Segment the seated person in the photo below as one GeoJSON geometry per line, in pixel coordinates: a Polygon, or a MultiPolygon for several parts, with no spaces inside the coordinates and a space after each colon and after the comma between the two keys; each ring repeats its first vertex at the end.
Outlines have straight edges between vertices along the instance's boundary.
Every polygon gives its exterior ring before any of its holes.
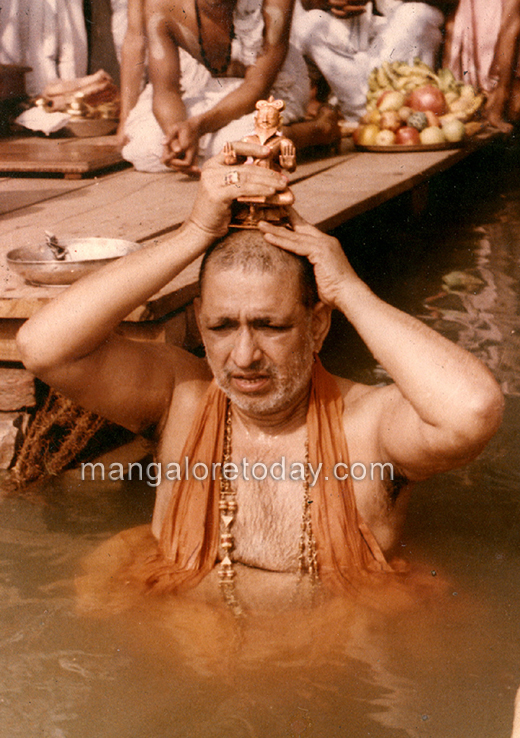
{"type": "MultiPolygon", "coordinates": [[[[137,169],[147,171],[167,171],[169,167],[189,174],[198,174],[197,155],[209,157],[221,150],[226,141],[240,139],[254,129],[253,113],[256,100],[272,95],[285,99],[286,107],[284,116],[286,125],[284,132],[301,149],[314,145],[330,143],[340,138],[336,112],[325,108],[315,120],[304,122],[310,90],[307,68],[302,55],[288,43],[293,0],[231,0],[215,5],[205,0],[173,6],[162,0],[129,0],[129,32],[138,37],[137,26],[146,22],[149,50],[149,81],[134,108],[137,69],[135,57],[122,62],[124,137],[127,141],[122,153],[137,169]]],[[[144,53],[140,50],[137,65],[142,63],[144,53]]]]}
{"type": "Polygon", "coordinates": [[[444,54],[444,65],[450,68],[458,79],[462,79],[487,93],[488,97],[485,110],[486,116],[490,123],[505,132],[511,132],[512,124],[520,121],[520,73],[519,69],[520,53],[520,0],[503,0],[499,5],[481,0],[460,0],[456,11],[448,21],[446,44],[444,54]]]}
{"type": "Polygon", "coordinates": [[[87,35],[82,0],[69,0],[63,3],[37,2],[30,0],[5,0],[0,7],[0,64],[14,64],[31,67],[25,78],[25,88],[29,96],[39,96],[48,84],[60,80],[71,80],[87,75],[88,57],[87,35]]]}
{"type": "MultiPolygon", "coordinates": [[[[261,221],[259,230],[239,230],[227,236],[231,204],[239,189],[243,196],[271,196],[286,189],[287,177],[271,169],[254,165],[224,166],[224,153],[203,166],[201,186],[190,217],[171,237],[119,260],[75,283],[26,322],[18,334],[19,351],[28,369],[79,404],[137,432],[156,432],[157,460],[165,471],[171,463],[188,460],[194,472],[161,476],[151,528],[146,527],[146,561],[133,561],[111,576],[111,582],[141,585],[143,590],[176,592],[206,582],[220,581],[225,599],[235,612],[248,604],[232,587],[253,572],[257,577],[275,574],[293,585],[298,572],[334,591],[351,592],[361,582],[394,576],[390,561],[396,550],[412,482],[467,463],[479,454],[500,425],[504,399],[494,378],[478,359],[417,320],[380,300],[354,273],[338,241],[316,229],[291,210],[293,231],[261,221]],[[117,333],[119,322],[203,254],[201,293],[196,312],[207,358],[198,358],[178,347],[130,340],[117,333]],[[342,311],[395,382],[388,386],[367,386],[327,373],[317,357],[329,327],[332,308],[342,311]],[[257,465],[267,465],[286,461],[286,475],[262,473],[257,465]],[[372,463],[386,469],[386,474],[368,472],[372,463]]],[[[254,158],[270,155],[266,149],[250,144],[254,158]]]]}
{"type": "Polygon", "coordinates": [[[399,0],[305,0],[296,0],[291,36],[291,42],[315,63],[325,78],[338,101],[341,112],[348,121],[357,121],[365,110],[369,75],[374,67],[379,67],[383,61],[399,61],[412,62],[416,56],[435,69],[437,65],[437,55],[442,41],[443,13],[437,3],[410,2],[399,0]]]}

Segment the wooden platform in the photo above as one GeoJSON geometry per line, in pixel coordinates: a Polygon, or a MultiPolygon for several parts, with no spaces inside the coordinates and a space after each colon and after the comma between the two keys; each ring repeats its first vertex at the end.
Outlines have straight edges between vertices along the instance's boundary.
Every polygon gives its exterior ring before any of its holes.
{"type": "Polygon", "coordinates": [[[117,147],[113,136],[98,138],[49,138],[34,136],[27,136],[4,139],[0,139],[0,173],[47,174],[62,175],[67,179],[78,179],[123,163],[121,155],[117,147]]]}
{"type": "MultiPolygon", "coordinates": [[[[56,295],[62,287],[30,287],[6,267],[5,254],[16,247],[43,243],[45,230],[50,230],[60,237],[99,236],[128,239],[146,244],[166,237],[181,224],[190,211],[198,183],[177,173],[149,174],[127,169],[95,178],[68,181],[45,178],[30,179],[10,178],[0,179],[0,360],[15,361],[18,357],[13,339],[18,325],[56,295]]],[[[488,143],[493,135],[481,135],[461,149],[430,152],[379,153],[356,151],[350,139],[344,139],[341,153],[299,165],[290,184],[296,196],[296,207],[303,217],[324,230],[329,230],[426,181],[432,176],[447,169],[488,143]]],[[[161,340],[165,333],[157,330],[157,321],[162,323],[193,298],[197,275],[197,265],[191,265],[157,295],[126,318],[127,328],[141,324],[139,335],[145,337],[145,326],[156,340],[161,340]]],[[[67,143],[58,145],[64,152],[70,150],[67,143]]]]}

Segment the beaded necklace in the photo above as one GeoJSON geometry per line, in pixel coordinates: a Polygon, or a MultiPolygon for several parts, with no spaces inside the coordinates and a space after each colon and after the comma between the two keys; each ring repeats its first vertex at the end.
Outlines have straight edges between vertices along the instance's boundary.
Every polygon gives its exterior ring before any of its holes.
{"type": "MultiPolygon", "coordinates": [[[[234,539],[232,528],[235,519],[238,506],[236,496],[236,491],[232,486],[230,480],[225,475],[226,464],[231,463],[232,455],[232,415],[231,402],[227,400],[222,460],[220,470],[220,491],[219,506],[221,525],[220,545],[224,552],[219,569],[219,578],[220,588],[225,602],[236,617],[245,614],[236,596],[236,573],[231,556],[234,545],[234,539]]],[[[309,452],[307,439],[305,446],[305,476],[303,484],[303,493],[302,514],[298,547],[298,585],[302,582],[304,575],[308,574],[311,585],[317,584],[319,580],[316,545],[313,533],[310,506],[311,501],[309,492],[310,486],[309,452]]]]}
{"type": "Polygon", "coordinates": [[[195,9],[198,33],[198,41],[202,59],[204,66],[215,76],[223,76],[228,68],[231,58],[232,42],[235,37],[235,33],[233,21],[233,16],[231,20],[231,25],[229,43],[224,63],[220,68],[217,68],[212,65],[206,53],[203,41],[201,17],[198,2],[198,0],[194,0],[195,9]]]}

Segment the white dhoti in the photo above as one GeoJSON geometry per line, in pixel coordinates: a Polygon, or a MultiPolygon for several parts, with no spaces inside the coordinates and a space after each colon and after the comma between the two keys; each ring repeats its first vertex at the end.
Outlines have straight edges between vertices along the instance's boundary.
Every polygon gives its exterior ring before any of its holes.
{"type": "Polygon", "coordinates": [[[0,9],[0,63],[26,65],[33,69],[26,76],[26,90],[29,95],[40,95],[48,84],[58,79],[68,80],[83,76],[87,73],[87,39],[82,0],[26,0],[3,0],[0,9]]]}
{"type": "Polygon", "coordinates": [[[434,68],[442,39],[443,13],[438,9],[421,2],[401,2],[397,0],[388,0],[380,9],[385,15],[372,14],[373,4],[368,2],[362,15],[347,19],[336,18],[328,12],[319,10],[305,11],[297,0],[291,33],[291,42],[304,54],[312,59],[328,82],[344,116],[351,121],[357,120],[365,110],[369,75],[372,69],[381,65],[383,61],[401,61],[412,62],[414,57],[418,57],[434,68]]]}
{"type": "MultiPolygon", "coordinates": [[[[152,111],[153,89],[149,83],[142,93],[137,104],[130,113],[125,125],[125,133],[129,140],[122,151],[123,157],[141,171],[155,172],[170,171],[161,161],[163,150],[164,133],[152,111]]],[[[189,118],[210,110],[231,92],[237,89],[243,82],[243,78],[213,77],[209,71],[186,52],[180,48],[182,98],[189,118]]],[[[300,51],[291,46],[271,91],[274,96],[284,100],[286,107],[283,114],[284,122],[290,123],[304,118],[310,94],[310,84],[306,64],[300,51]]],[[[260,0],[240,0],[235,11],[234,19],[235,35],[232,44],[232,57],[247,66],[253,64],[262,47],[263,39],[263,20],[260,0]]],[[[205,159],[221,151],[226,142],[238,140],[252,133],[254,126],[254,112],[232,121],[220,130],[203,135],[199,142],[199,154],[205,159]]]]}

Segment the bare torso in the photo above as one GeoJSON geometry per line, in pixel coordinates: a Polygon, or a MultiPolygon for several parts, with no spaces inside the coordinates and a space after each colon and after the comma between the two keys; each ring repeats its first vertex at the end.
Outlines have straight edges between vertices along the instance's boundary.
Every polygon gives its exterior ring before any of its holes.
{"type": "MultiPolygon", "coordinates": [[[[147,0],[148,30],[150,37],[150,44],[160,55],[162,42],[156,30],[159,23],[165,22],[170,36],[178,47],[182,48],[201,63],[204,63],[199,43],[199,31],[196,12],[195,0],[186,0],[182,3],[172,4],[163,0],[147,0]]],[[[237,0],[228,0],[222,3],[206,4],[199,0],[199,12],[204,49],[210,56],[211,65],[220,70],[224,65],[229,53],[233,23],[233,13],[237,0]]],[[[226,76],[244,77],[245,68],[237,62],[232,61],[225,72],[226,76]]]]}
{"type": "MultiPolygon", "coordinates": [[[[303,498],[303,482],[289,480],[287,471],[293,462],[305,463],[306,426],[304,416],[287,429],[269,431],[249,429],[235,412],[232,427],[232,459],[240,470],[239,478],[233,482],[237,495],[238,509],[233,529],[235,542],[234,559],[246,565],[276,572],[296,571],[303,498]],[[285,481],[275,481],[269,477],[262,481],[254,480],[251,470],[256,461],[270,469],[273,463],[280,463],[283,458],[286,467],[285,481]],[[247,462],[246,473],[242,474],[244,458],[247,462]]],[[[391,388],[373,388],[336,378],[345,400],[344,430],[348,442],[350,461],[364,464],[368,471],[371,463],[381,461],[380,452],[372,440],[378,437],[373,423],[382,398],[391,388]]],[[[390,554],[396,546],[405,512],[408,495],[407,488],[401,489],[394,500],[392,481],[381,480],[377,471],[373,479],[353,480],[354,493],[358,509],[386,554],[390,554]]],[[[201,380],[181,384],[174,393],[168,418],[162,433],[157,459],[165,466],[182,458],[183,448],[199,403],[209,384],[207,374],[201,373],[201,380]]],[[[171,482],[164,479],[157,489],[157,499],[152,530],[158,536],[171,492],[171,482]]],[[[262,476],[263,470],[258,466],[255,476],[262,476]]],[[[280,467],[275,467],[276,477],[281,475],[280,467]]]]}

